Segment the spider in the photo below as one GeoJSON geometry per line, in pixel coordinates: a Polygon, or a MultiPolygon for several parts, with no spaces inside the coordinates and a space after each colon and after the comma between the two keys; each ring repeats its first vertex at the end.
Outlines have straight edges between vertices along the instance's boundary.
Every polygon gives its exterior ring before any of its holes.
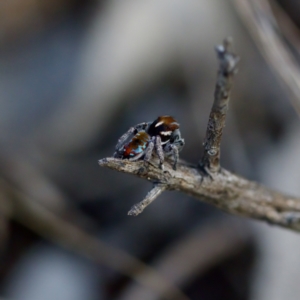
{"type": "Polygon", "coordinates": [[[164,156],[173,156],[174,161],[173,168],[175,171],[179,157],[179,151],[181,151],[185,143],[183,137],[182,139],[179,128],[179,124],[172,116],[159,116],[154,122],[143,122],[132,127],[120,137],[116,146],[116,152],[114,153],[114,157],[123,158],[127,158],[132,161],[137,160],[143,156],[145,161],[149,161],[152,155],[154,148],[159,158],[160,164],[160,168],[163,168],[164,156]],[[132,139],[128,143],[124,143],[130,135],[134,135],[132,139]]]}

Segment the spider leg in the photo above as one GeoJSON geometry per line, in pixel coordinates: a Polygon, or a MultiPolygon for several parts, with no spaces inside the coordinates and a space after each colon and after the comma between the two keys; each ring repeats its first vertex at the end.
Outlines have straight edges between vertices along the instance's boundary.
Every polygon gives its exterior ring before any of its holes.
{"type": "Polygon", "coordinates": [[[135,127],[137,132],[142,131],[148,131],[145,129],[150,126],[151,122],[144,122],[137,124],[135,127]]]}
{"type": "Polygon", "coordinates": [[[133,127],[130,127],[127,132],[124,133],[119,139],[117,144],[115,148],[116,149],[116,153],[114,155],[117,153],[124,144],[124,143],[128,138],[131,135],[146,129],[149,124],[149,122],[143,122],[138,124],[133,127]]]}
{"type": "Polygon", "coordinates": [[[171,144],[173,144],[177,146],[179,152],[180,152],[185,144],[185,142],[183,138],[182,139],[181,134],[179,130],[177,130],[179,129],[175,130],[173,134],[173,138],[171,144]]]}
{"type": "Polygon", "coordinates": [[[168,156],[173,156],[174,161],[173,168],[175,170],[176,170],[178,161],[179,159],[179,153],[182,149],[185,144],[184,139],[180,138],[173,143],[168,143],[164,148],[165,154],[168,156]]]}
{"type": "Polygon", "coordinates": [[[171,147],[173,155],[174,160],[173,169],[176,170],[177,168],[177,164],[179,157],[179,151],[177,146],[173,144],[172,146],[171,144],[171,147]]]}
{"type": "Polygon", "coordinates": [[[116,150],[113,155],[114,158],[120,158],[121,156],[119,151],[117,150],[116,150]]]}
{"type": "Polygon", "coordinates": [[[143,151],[137,155],[133,157],[128,159],[130,161],[135,161],[139,159],[140,158],[145,154],[146,148],[145,151],[143,151]]]}
{"type": "Polygon", "coordinates": [[[181,151],[185,144],[185,143],[184,139],[180,138],[180,139],[174,142],[174,144],[177,148],[179,153],[181,151]]]}
{"type": "Polygon", "coordinates": [[[153,139],[151,139],[147,147],[144,152],[145,156],[144,157],[144,161],[145,161],[149,162],[151,158],[153,151],[154,147],[154,143],[153,139]]]}
{"type": "Polygon", "coordinates": [[[160,162],[160,167],[163,171],[164,168],[164,164],[163,166],[164,160],[164,154],[161,141],[161,137],[160,136],[156,136],[155,138],[154,136],[155,142],[155,146],[156,152],[159,158],[160,162]]]}
{"type": "Polygon", "coordinates": [[[117,153],[123,145],[126,140],[127,140],[129,136],[135,132],[135,127],[130,127],[128,131],[121,136],[118,141],[115,148],[116,150],[115,154],[116,153],[117,153]]]}

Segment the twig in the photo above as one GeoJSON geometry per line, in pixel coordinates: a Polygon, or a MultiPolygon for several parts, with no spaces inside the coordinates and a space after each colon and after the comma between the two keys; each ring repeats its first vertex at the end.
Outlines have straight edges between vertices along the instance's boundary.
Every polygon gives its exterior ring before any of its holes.
{"type": "MultiPolygon", "coordinates": [[[[234,72],[237,60],[236,56],[228,51],[228,45],[226,41],[223,46],[216,48],[219,56],[221,70],[225,70],[223,76],[220,70],[214,99],[218,103],[211,108],[220,113],[212,113],[215,125],[211,129],[208,125],[207,141],[213,140],[209,145],[202,161],[207,171],[203,173],[203,169],[198,166],[191,166],[183,163],[179,163],[176,172],[167,160],[165,163],[165,169],[162,170],[157,167],[157,162],[151,163],[147,163],[143,161],[129,162],[131,161],[112,158],[106,158],[99,160],[100,166],[108,167],[117,171],[132,174],[152,182],[162,184],[166,190],[177,190],[213,205],[229,213],[266,221],[270,223],[285,227],[293,230],[300,231],[300,199],[292,197],[276,192],[256,183],[243,178],[219,167],[219,149],[221,136],[225,121],[225,117],[228,104],[231,76],[234,72]],[[209,148],[217,151],[209,155],[209,148]],[[217,120],[219,116],[222,120],[217,120]],[[207,176],[207,174],[214,176],[207,176]]],[[[153,160],[157,160],[154,156],[153,160]]]]}
{"type": "Polygon", "coordinates": [[[203,145],[204,145],[204,154],[200,165],[208,172],[209,169],[210,174],[220,171],[220,149],[221,139],[225,123],[226,115],[230,98],[230,92],[232,84],[233,75],[235,74],[237,65],[239,58],[230,51],[231,41],[230,39],[226,39],[223,45],[219,45],[216,49],[220,63],[214,98],[214,101],[209,118],[206,135],[203,145]]]}

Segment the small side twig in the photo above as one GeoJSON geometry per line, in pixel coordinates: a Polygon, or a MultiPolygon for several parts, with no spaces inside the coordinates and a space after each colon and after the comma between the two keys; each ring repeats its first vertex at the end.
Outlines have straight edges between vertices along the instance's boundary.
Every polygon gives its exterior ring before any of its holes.
{"type": "Polygon", "coordinates": [[[155,200],[166,188],[166,186],[162,184],[155,184],[153,188],[149,191],[145,198],[140,202],[132,206],[132,207],[128,213],[128,215],[135,216],[136,216],[144,211],[143,210],[155,200]]]}
{"type": "Polygon", "coordinates": [[[214,101],[209,118],[206,135],[203,145],[204,145],[204,154],[200,165],[207,173],[212,174],[220,170],[220,148],[222,135],[225,124],[226,115],[230,98],[230,94],[233,76],[236,72],[239,59],[234,53],[230,52],[230,48],[232,42],[230,38],[226,38],[223,45],[216,46],[216,50],[220,63],[214,98],[214,101]]]}

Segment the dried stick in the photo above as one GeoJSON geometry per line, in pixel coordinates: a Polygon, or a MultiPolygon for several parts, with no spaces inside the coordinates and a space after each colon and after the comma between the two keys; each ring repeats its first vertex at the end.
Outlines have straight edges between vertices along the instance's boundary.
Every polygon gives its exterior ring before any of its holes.
{"type": "Polygon", "coordinates": [[[166,189],[165,185],[160,184],[156,184],[149,192],[146,196],[145,199],[138,203],[132,206],[132,207],[128,213],[128,215],[136,216],[141,213],[142,213],[145,208],[150,204],[166,189]]]}
{"type": "MultiPolygon", "coordinates": [[[[207,149],[202,160],[202,164],[206,172],[200,166],[191,166],[180,162],[176,171],[172,169],[172,165],[166,160],[164,170],[159,169],[157,161],[153,164],[142,161],[132,162],[125,160],[110,158],[106,158],[99,160],[100,166],[108,167],[115,170],[135,175],[146,180],[163,185],[165,190],[177,190],[213,205],[229,213],[266,221],[270,223],[285,227],[293,230],[300,231],[300,199],[282,194],[269,189],[257,183],[248,180],[219,167],[219,151],[222,129],[219,125],[224,127],[228,101],[225,96],[229,95],[231,82],[231,78],[236,68],[237,57],[228,51],[228,41],[226,41],[223,46],[219,46],[217,50],[220,62],[220,66],[219,70],[225,70],[223,75],[219,73],[215,96],[215,102],[218,97],[221,104],[214,105],[212,109],[216,111],[212,115],[216,126],[211,128],[208,126],[206,141],[212,140],[212,143],[206,143],[207,149]],[[208,153],[210,149],[215,150],[211,153],[208,153]],[[219,115],[222,120],[217,120],[219,115]]],[[[154,156],[153,160],[158,160],[154,156]]]]}

